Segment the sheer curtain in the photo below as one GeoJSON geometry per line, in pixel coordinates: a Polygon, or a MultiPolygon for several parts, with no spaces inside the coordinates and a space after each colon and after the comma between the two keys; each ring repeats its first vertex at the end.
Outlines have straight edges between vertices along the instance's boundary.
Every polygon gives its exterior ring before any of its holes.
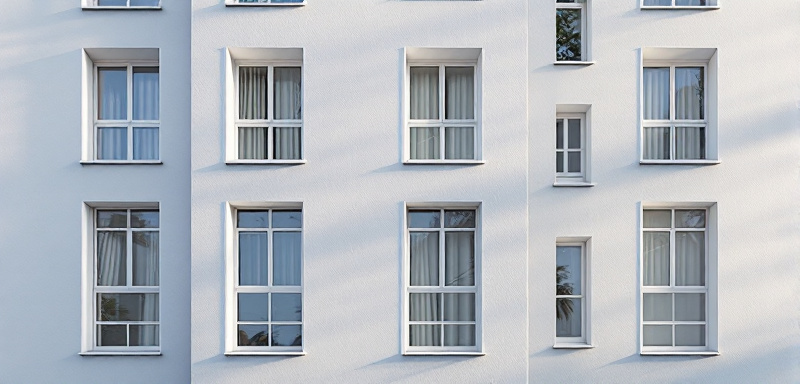
{"type": "MultiPolygon", "coordinates": [[[[410,286],[439,286],[439,234],[435,232],[419,232],[410,234],[410,286]]],[[[409,300],[410,321],[441,321],[440,298],[440,293],[411,293],[409,300]]],[[[441,325],[410,325],[410,346],[441,346],[441,325]]]]}
{"type": "Polygon", "coordinates": [[[239,286],[249,285],[268,286],[268,261],[267,257],[268,253],[268,240],[266,232],[239,232],[239,286]]]}
{"type": "MultiPolygon", "coordinates": [[[[669,120],[670,98],[670,68],[643,68],[644,105],[643,120],[669,120]]],[[[643,151],[645,159],[670,159],[670,127],[644,127],[643,151]]]]}
{"type": "Polygon", "coordinates": [[[643,240],[644,268],[643,284],[646,286],[670,286],[670,249],[669,232],[644,232],[643,240]]]}
{"type": "Polygon", "coordinates": [[[98,269],[97,286],[122,286],[126,285],[126,275],[127,271],[126,254],[126,232],[118,231],[98,231],[97,236],[97,257],[98,269]]]}
{"type": "Polygon", "coordinates": [[[100,160],[123,160],[127,159],[127,127],[98,127],[97,132],[97,158],[100,160]]]}
{"type": "MultiPolygon", "coordinates": [[[[445,286],[474,286],[474,232],[450,232],[445,234],[445,286]]],[[[475,321],[475,293],[449,293],[444,295],[444,321],[475,321]]],[[[444,346],[475,346],[475,325],[444,325],[444,346]]]]}
{"type": "MultiPolygon", "coordinates": [[[[268,92],[267,81],[268,67],[239,67],[239,120],[266,120],[268,112],[267,100],[268,92]]],[[[239,158],[244,159],[267,159],[267,127],[239,127],[239,158]]]]}
{"type": "MultiPolygon", "coordinates": [[[[127,112],[127,69],[123,67],[99,67],[98,72],[98,97],[97,120],[118,120],[123,121],[128,119],[127,112]]],[[[101,160],[122,160],[127,159],[127,127],[97,127],[97,158],[101,160]]]]}
{"type": "MultiPolygon", "coordinates": [[[[410,120],[439,120],[439,67],[410,67],[410,120]]],[[[410,127],[410,159],[440,159],[439,127],[410,127]]]]}
{"type": "MultiPolygon", "coordinates": [[[[445,72],[445,120],[469,120],[474,119],[474,67],[446,67],[445,72]]],[[[445,140],[445,159],[474,159],[474,127],[446,127],[445,140]]]]}
{"type": "Polygon", "coordinates": [[[273,284],[283,286],[301,286],[301,236],[299,232],[273,232],[273,284]]]}
{"type": "MultiPolygon", "coordinates": [[[[274,120],[302,120],[302,113],[301,72],[301,67],[274,67],[274,120]]],[[[301,159],[300,149],[301,129],[298,127],[276,127],[274,134],[274,159],[301,159]]]]}
{"type": "MultiPolygon", "coordinates": [[[[704,72],[702,67],[675,67],[675,88],[676,120],[704,120],[704,91],[703,86],[704,72]]],[[[676,159],[705,159],[705,127],[675,127],[675,141],[676,159]]]]}

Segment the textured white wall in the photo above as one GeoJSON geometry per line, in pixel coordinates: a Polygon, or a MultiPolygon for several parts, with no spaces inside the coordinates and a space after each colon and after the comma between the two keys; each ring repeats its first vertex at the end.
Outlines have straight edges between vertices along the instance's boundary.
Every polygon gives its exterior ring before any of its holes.
{"type": "Polygon", "coordinates": [[[794,298],[800,290],[799,171],[800,73],[797,64],[800,59],[800,2],[787,2],[778,7],[764,7],[748,1],[724,0],[721,9],[712,11],[639,11],[637,0],[593,2],[593,59],[597,63],[588,67],[556,67],[552,66],[553,34],[552,0],[533,0],[530,6],[529,43],[529,114],[530,324],[530,380],[536,382],[800,382],[800,306],[794,298]],[[718,202],[719,357],[639,356],[638,351],[638,204],[644,201],[684,202],[703,201],[718,202]],[[671,166],[638,164],[638,48],[649,46],[719,48],[719,164],[707,166],[671,166]],[[572,235],[593,236],[593,310],[592,331],[595,350],[553,350],[554,245],[556,237],[572,235]],[[553,188],[553,123],[556,103],[592,103],[592,168],[595,187],[579,189],[553,188]]]}
{"type": "Polygon", "coordinates": [[[313,1],[301,8],[226,8],[216,0],[194,0],[192,34],[193,108],[192,155],[192,296],[193,314],[192,378],[197,383],[269,382],[524,382],[527,373],[526,250],[526,51],[526,1],[514,0],[471,2],[437,2],[369,0],[313,1]],[[482,201],[483,329],[486,357],[401,357],[402,222],[403,202],[482,201]],[[300,201],[304,208],[304,337],[306,357],[223,357],[224,321],[223,216],[224,201],[300,201]],[[483,153],[487,164],[467,166],[406,166],[400,163],[402,47],[483,47],[483,153]],[[302,47],[304,51],[304,104],[305,166],[226,166],[223,161],[223,48],[228,47],[302,47]]]}
{"type": "Polygon", "coordinates": [[[81,11],[79,0],[52,0],[5,4],[0,19],[0,202],[0,275],[0,383],[90,383],[94,382],[135,383],[178,383],[189,381],[190,306],[189,297],[189,148],[189,2],[166,0],[162,11],[81,11]],[[81,217],[84,201],[148,201],[161,203],[161,307],[162,357],[79,357],[81,342],[81,217]],[[161,99],[161,149],[163,165],[130,166],[120,165],[81,165],[81,49],[100,47],[160,47],[161,99]]]}

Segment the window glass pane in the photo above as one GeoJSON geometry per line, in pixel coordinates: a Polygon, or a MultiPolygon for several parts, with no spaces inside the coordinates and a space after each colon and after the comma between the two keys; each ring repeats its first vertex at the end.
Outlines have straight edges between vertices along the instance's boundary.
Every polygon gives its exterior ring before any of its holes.
{"type": "Polygon", "coordinates": [[[127,346],[127,336],[126,325],[97,325],[97,342],[98,346],[127,346]]]}
{"type": "Polygon", "coordinates": [[[474,119],[474,67],[451,67],[449,66],[445,68],[445,104],[446,108],[445,115],[445,119],[474,119]]]}
{"type": "Polygon", "coordinates": [[[411,346],[441,346],[441,335],[442,325],[410,325],[409,344],[411,346]]]}
{"type": "Polygon", "coordinates": [[[581,148],[581,121],[578,119],[568,119],[568,148],[573,149],[577,149],[581,148]]]}
{"type": "Polygon", "coordinates": [[[644,120],[669,120],[670,98],[670,68],[643,68],[644,108],[644,120]]]}
{"type": "Polygon", "coordinates": [[[684,294],[680,293],[675,293],[675,320],[680,321],[705,321],[705,293],[688,293],[684,294]]]}
{"type": "Polygon", "coordinates": [[[268,321],[268,307],[269,293],[238,293],[238,321],[268,321]]]}
{"type": "Polygon", "coordinates": [[[159,157],[159,132],[158,128],[152,127],[133,127],[133,160],[157,160],[159,157]]]}
{"type": "Polygon", "coordinates": [[[440,210],[430,211],[414,211],[409,211],[408,214],[409,228],[441,228],[440,219],[440,210]]]}
{"type": "Polygon", "coordinates": [[[127,212],[123,210],[121,211],[116,211],[99,210],[97,213],[97,228],[126,228],[128,224],[127,223],[127,212]]]}
{"type": "Polygon", "coordinates": [[[127,250],[127,239],[126,232],[118,231],[98,231],[97,236],[97,286],[126,286],[127,266],[126,256],[127,250]]]}
{"type": "Polygon", "coordinates": [[[716,5],[716,0],[676,0],[676,5],[681,6],[697,6],[716,5]]]}
{"type": "Polygon", "coordinates": [[[474,127],[445,127],[445,159],[474,159],[474,127]]]}
{"type": "Polygon", "coordinates": [[[131,210],[131,228],[159,228],[159,210],[131,210]]]}
{"type": "Polygon", "coordinates": [[[275,228],[301,228],[302,224],[302,212],[299,210],[275,210],[272,217],[273,221],[272,225],[274,229],[275,228]]]}
{"type": "Polygon", "coordinates": [[[581,35],[582,17],[580,9],[560,9],[556,9],[556,61],[582,61],[581,35]]]}
{"type": "Polygon", "coordinates": [[[476,346],[475,335],[475,325],[444,325],[444,332],[445,346],[476,346]]]}
{"type": "Polygon", "coordinates": [[[644,127],[643,154],[643,158],[650,160],[666,160],[670,159],[670,127],[644,127]]]}
{"type": "Polygon", "coordinates": [[[249,325],[244,325],[240,324],[238,327],[238,346],[269,346],[270,337],[269,334],[269,326],[265,324],[249,325]]]}
{"type": "Polygon", "coordinates": [[[237,211],[237,228],[265,228],[269,227],[268,211],[237,211]]]}
{"type": "Polygon", "coordinates": [[[302,118],[301,67],[275,67],[273,75],[274,81],[274,118],[277,120],[298,120],[302,118]]]}
{"type": "Polygon", "coordinates": [[[581,172],[581,152],[568,152],[567,157],[568,155],[568,172],[577,173],[581,172]]]}
{"type": "Polygon", "coordinates": [[[582,306],[581,299],[559,298],[556,301],[556,337],[582,337],[582,306]]]}
{"type": "Polygon", "coordinates": [[[474,232],[447,232],[445,235],[445,286],[474,286],[474,247],[475,237],[474,232]]]}
{"type": "Polygon", "coordinates": [[[705,228],[705,210],[676,210],[676,228],[705,228]]]}
{"type": "Polygon", "coordinates": [[[700,120],[704,118],[704,72],[702,67],[675,67],[675,89],[676,119],[681,120],[700,120]]]}
{"type": "Polygon", "coordinates": [[[272,293],[272,321],[300,321],[302,318],[302,309],[301,294],[297,293],[272,293]]]}
{"type": "Polygon", "coordinates": [[[643,330],[643,346],[672,346],[672,325],[644,325],[643,330]]]}
{"type": "Polygon", "coordinates": [[[675,158],[679,160],[688,159],[692,160],[697,159],[705,159],[705,127],[675,127],[675,158]]]}
{"type": "Polygon", "coordinates": [[[446,210],[444,223],[445,228],[475,228],[475,210],[446,210]]]}
{"type": "Polygon", "coordinates": [[[276,127],[272,129],[274,133],[273,144],[274,159],[285,160],[296,160],[301,159],[301,127],[276,127]]]}
{"type": "Polygon", "coordinates": [[[239,119],[267,119],[267,94],[268,90],[267,85],[267,67],[239,67],[239,119]]]}
{"type": "Polygon", "coordinates": [[[272,346],[302,346],[302,325],[272,325],[272,346]]]}
{"type": "Polygon", "coordinates": [[[300,232],[274,232],[273,237],[273,285],[280,286],[300,286],[301,282],[301,236],[300,232]]]}
{"type": "Polygon", "coordinates": [[[439,67],[410,67],[410,119],[439,119],[439,67]]]}
{"type": "Polygon", "coordinates": [[[159,325],[135,325],[133,324],[128,327],[130,327],[130,346],[159,346],[159,325]]]}
{"type": "Polygon", "coordinates": [[[130,5],[133,6],[158,6],[159,4],[159,0],[130,0],[130,5]]]}
{"type": "Polygon", "coordinates": [[[673,321],[672,298],[672,294],[663,294],[645,293],[643,296],[643,317],[644,321],[673,321]]]}
{"type": "Polygon", "coordinates": [[[705,325],[675,325],[675,346],[705,346],[705,325]]]}
{"type": "Polygon", "coordinates": [[[415,127],[410,127],[410,159],[440,159],[439,128],[415,127]]]}
{"type": "Polygon", "coordinates": [[[581,295],[582,284],[581,267],[581,255],[582,251],[580,246],[557,246],[556,255],[557,260],[556,277],[556,295],[581,295]]]}
{"type": "Polygon", "coordinates": [[[643,273],[643,281],[645,286],[670,286],[670,245],[669,232],[643,232],[643,256],[644,260],[643,273]]]}
{"type": "Polygon", "coordinates": [[[439,286],[439,234],[436,232],[412,232],[410,235],[410,285],[415,286],[439,286]]]}
{"type": "Polygon", "coordinates": [[[98,127],[97,132],[97,158],[100,160],[127,160],[127,128],[123,127],[98,127]]]}
{"type": "Polygon", "coordinates": [[[705,232],[676,232],[675,237],[675,267],[676,279],[675,284],[678,286],[705,286],[705,232]]]}
{"type": "Polygon", "coordinates": [[[556,155],[556,171],[559,172],[563,172],[564,168],[564,152],[557,152],[556,155]]]}
{"type": "Polygon", "coordinates": [[[671,0],[644,0],[644,1],[643,5],[648,6],[667,6],[671,5],[671,0]]]}
{"type": "Polygon", "coordinates": [[[442,319],[440,306],[441,294],[435,293],[410,293],[409,300],[409,321],[439,321],[442,319]]]}
{"type": "Polygon", "coordinates": [[[159,286],[159,232],[152,231],[140,231],[138,232],[133,232],[132,264],[133,286],[159,286]]]}
{"type": "Polygon", "coordinates": [[[564,120],[562,119],[557,119],[556,122],[556,148],[559,149],[563,149],[564,147],[564,120]]]}
{"type": "Polygon", "coordinates": [[[266,232],[239,232],[239,285],[253,285],[264,286],[268,285],[267,275],[268,277],[268,240],[266,232]]]}
{"type": "Polygon", "coordinates": [[[243,159],[264,160],[268,158],[267,141],[268,141],[267,137],[268,127],[238,127],[238,142],[239,146],[238,151],[239,159],[243,159]]]}
{"type": "Polygon", "coordinates": [[[159,67],[133,67],[133,120],[159,120],[159,67]]]}
{"type": "Polygon", "coordinates": [[[110,68],[98,67],[98,120],[127,120],[127,68],[123,67],[118,67],[110,68]]]}
{"type": "Polygon", "coordinates": [[[159,315],[158,294],[154,293],[102,293],[98,295],[98,316],[97,320],[102,321],[159,321],[159,315]]]}
{"type": "Polygon", "coordinates": [[[475,293],[443,293],[444,305],[444,321],[475,321],[475,293]]]}
{"type": "Polygon", "coordinates": [[[643,224],[644,228],[671,228],[671,210],[643,210],[643,224]]]}

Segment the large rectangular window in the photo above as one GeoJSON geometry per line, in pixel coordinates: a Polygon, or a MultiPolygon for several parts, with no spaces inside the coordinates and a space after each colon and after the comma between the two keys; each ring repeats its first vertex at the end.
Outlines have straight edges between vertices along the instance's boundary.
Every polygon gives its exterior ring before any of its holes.
{"type": "Polygon", "coordinates": [[[298,208],[255,209],[234,208],[232,213],[234,222],[233,253],[229,264],[235,279],[229,298],[231,302],[231,328],[228,332],[229,352],[254,353],[262,352],[283,353],[293,353],[302,352],[303,341],[302,280],[302,210],[298,208]]]}
{"type": "Polygon", "coordinates": [[[418,208],[407,210],[407,282],[405,296],[407,303],[407,330],[405,346],[406,354],[438,352],[480,352],[480,276],[478,267],[480,258],[477,248],[478,210],[473,208],[418,208]]]}

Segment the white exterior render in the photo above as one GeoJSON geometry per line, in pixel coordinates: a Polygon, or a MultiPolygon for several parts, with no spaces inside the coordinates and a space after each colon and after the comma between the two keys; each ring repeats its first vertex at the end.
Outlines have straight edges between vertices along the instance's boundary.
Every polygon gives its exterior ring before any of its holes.
{"type": "Polygon", "coordinates": [[[800,3],[768,7],[737,0],[556,1],[552,0],[394,1],[55,0],[11,5],[0,16],[0,176],[0,316],[0,383],[213,383],[272,382],[279,383],[770,382],[800,382],[800,215],[800,3]],[[557,49],[557,22],[568,18],[577,35],[557,49]]]}

